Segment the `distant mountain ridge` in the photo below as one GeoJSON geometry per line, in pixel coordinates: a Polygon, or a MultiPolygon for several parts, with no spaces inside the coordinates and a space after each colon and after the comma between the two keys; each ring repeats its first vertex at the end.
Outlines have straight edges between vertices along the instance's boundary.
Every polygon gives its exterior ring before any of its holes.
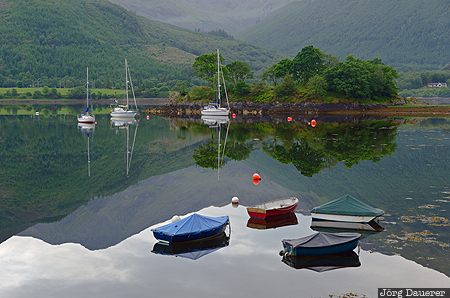
{"type": "Polygon", "coordinates": [[[238,37],[251,43],[292,55],[298,52],[303,46],[312,44],[328,52],[342,56],[353,54],[364,58],[381,57],[387,63],[405,68],[431,68],[442,67],[450,62],[450,3],[446,0],[399,0],[395,1],[387,0],[304,0],[291,3],[273,13],[255,26],[238,37]]]}
{"type": "Polygon", "coordinates": [[[139,14],[146,17],[193,30],[198,29],[202,31],[210,31],[219,29],[223,29],[232,34],[238,33],[256,24],[263,18],[267,16],[275,10],[295,0],[228,0],[224,1],[212,0],[111,0],[111,1],[139,14]]]}

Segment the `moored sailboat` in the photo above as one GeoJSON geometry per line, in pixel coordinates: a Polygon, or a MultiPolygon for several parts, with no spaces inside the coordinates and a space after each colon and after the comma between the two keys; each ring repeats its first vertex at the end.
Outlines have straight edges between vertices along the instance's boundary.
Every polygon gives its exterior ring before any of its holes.
{"type": "Polygon", "coordinates": [[[78,115],[77,120],[78,118],[78,123],[82,123],[91,124],[95,123],[95,116],[90,112],[89,107],[89,97],[90,99],[89,92],[89,68],[87,68],[86,73],[87,82],[86,85],[86,110],[78,115]]]}
{"type": "Polygon", "coordinates": [[[110,114],[112,118],[133,118],[137,115],[138,111],[138,109],[135,95],[134,88],[131,77],[128,64],[127,59],[125,59],[125,78],[126,100],[126,105],[117,105],[119,106],[113,108],[113,110],[110,114]],[[129,106],[129,89],[131,88],[133,98],[135,106],[135,110],[131,110],[129,106]]]}
{"type": "Polygon", "coordinates": [[[217,99],[215,103],[211,103],[203,108],[201,112],[202,116],[228,116],[230,112],[229,102],[226,87],[225,81],[220,60],[220,53],[218,48],[217,50],[217,89],[218,91],[217,95],[217,99]],[[221,106],[222,99],[221,94],[222,89],[221,80],[223,83],[224,91],[227,104],[226,108],[221,106]]]}

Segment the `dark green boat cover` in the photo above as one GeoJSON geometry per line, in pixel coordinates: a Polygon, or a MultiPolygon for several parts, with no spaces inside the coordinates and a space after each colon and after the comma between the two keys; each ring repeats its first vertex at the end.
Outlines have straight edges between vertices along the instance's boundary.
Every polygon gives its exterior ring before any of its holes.
{"type": "Polygon", "coordinates": [[[311,212],[325,214],[345,215],[356,216],[380,216],[384,214],[383,210],[373,207],[357,199],[350,195],[344,195],[344,196],[322,205],[312,209],[311,212]]]}

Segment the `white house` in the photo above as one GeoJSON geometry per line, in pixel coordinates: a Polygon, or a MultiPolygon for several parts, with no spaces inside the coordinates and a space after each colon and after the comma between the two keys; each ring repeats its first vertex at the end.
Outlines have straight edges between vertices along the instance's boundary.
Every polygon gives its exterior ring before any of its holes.
{"type": "Polygon", "coordinates": [[[439,82],[435,83],[428,83],[427,87],[430,88],[446,88],[448,87],[447,83],[444,83],[439,82]]]}

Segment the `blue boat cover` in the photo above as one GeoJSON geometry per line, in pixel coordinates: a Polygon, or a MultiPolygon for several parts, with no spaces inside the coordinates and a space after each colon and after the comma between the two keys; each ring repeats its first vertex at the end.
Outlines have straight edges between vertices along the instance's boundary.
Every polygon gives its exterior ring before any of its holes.
{"type": "Polygon", "coordinates": [[[320,248],[332,246],[341,244],[356,240],[360,238],[362,234],[356,233],[333,233],[319,232],[308,236],[296,239],[290,239],[282,240],[283,244],[287,244],[295,248],[301,247],[306,248],[320,248]]]}
{"type": "Polygon", "coordinates": [[[152,230],[156,239],[171,242],[176,242],[196,240],[212,236],[223,231],[224,227],[229,223],[229,216],[213,217],[204,216],[197,214],[193,214],[176,222],[168,224],[152,230]]]}
{"type": "Polygon", "coordinates": [[[311,212],[315,213],[328,214],[340,215],[361,216],[380,216],[384,214],[383,210],[373,207],[357,199],[350,195],[346,195],[327,203],[312,209],[311,212]]]}

